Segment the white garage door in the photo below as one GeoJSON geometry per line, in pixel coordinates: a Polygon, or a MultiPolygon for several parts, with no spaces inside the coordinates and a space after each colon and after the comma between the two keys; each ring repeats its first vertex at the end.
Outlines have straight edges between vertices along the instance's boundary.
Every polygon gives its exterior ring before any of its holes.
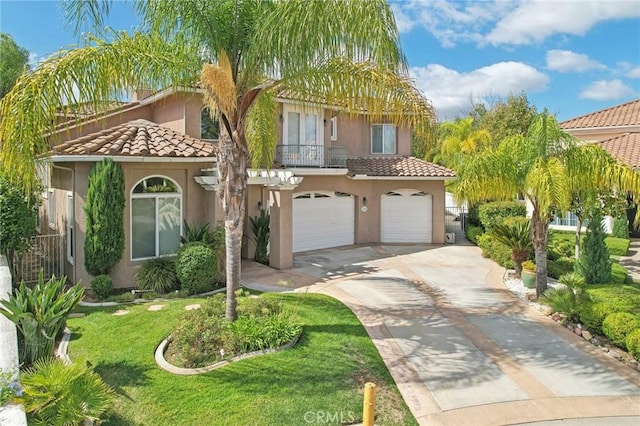
{"type": "Polygon", "coordinates": [[[348,194],[336,192],[317,192],[294,194],[293,205],[293,252],[298,252],[354,244],[354,197],[348,194]]]}
{"type": "Polygon", "coordinates": [[[432,196],[416,190],[396,190],[382,195],[381,206],[381,242],[418,243],[432,243],[432,196]]]}

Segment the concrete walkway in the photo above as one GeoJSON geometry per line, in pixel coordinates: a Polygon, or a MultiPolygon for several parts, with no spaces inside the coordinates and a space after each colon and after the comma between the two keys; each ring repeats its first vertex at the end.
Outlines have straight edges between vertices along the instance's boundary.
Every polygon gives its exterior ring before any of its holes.
{"type": "Polygon", "coordinates": [[[243,269],[243,285],[264,290],[291,290],[324,293],[337,298],[349,306],[363,323],[394,378],[407,404],[421,425],[469,425],[564,424],[558,420],[573,419],[570,425],[640,424],[640,373],[618,362],[516,298],[502,283],[504,270],[482,257],[477,247],[454,245],[427,249],[423,246],[367,246],[313,252],[297,256],[292,269],[282,272],[252,264],[243,269]]]}
{"type": "Polygon", "coordinates": [[[621,257],[620,264],[626,268],[630,276],[635,280],[640,280],[640,239],[631,239],[630,247],[627,256],[621,257]]]}

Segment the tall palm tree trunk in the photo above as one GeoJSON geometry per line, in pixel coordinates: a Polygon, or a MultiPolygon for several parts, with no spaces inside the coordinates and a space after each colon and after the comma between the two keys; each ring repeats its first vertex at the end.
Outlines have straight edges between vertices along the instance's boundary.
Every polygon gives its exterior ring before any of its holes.
{"type": "Polygon", "coordinates": [[[547,251],[548,229],[548,222],[542,219],[538,210],[534,208],[531,219],[532,221],[532,240],[534,247],[536,266],[536,296],[539,297],[547,290],[547,251]]]}
{"type": "Polygon", "coordinates": [[[246,173],[247,153],[239,147],[243,146],[240,135],[235,130],[230,138],[226,132],[222,130],[221,135],[220,155],[218,166],[220,180],[223,185],[222,201],[225,214],[224,224],[225,228],[226,256],[226,277],[227,281],[225,317],[231,321],[238,319],[236,310],[237,304],[235,293],[240,288],[241,256],[241,248],[243,232],[245,211],[246,173]]]}

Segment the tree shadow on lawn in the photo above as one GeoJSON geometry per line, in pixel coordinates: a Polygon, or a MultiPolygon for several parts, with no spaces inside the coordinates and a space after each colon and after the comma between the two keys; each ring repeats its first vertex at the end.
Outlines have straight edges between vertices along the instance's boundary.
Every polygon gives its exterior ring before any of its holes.
{"type": "Polygon", "coordinates": [[[109,385],[116,393],[130,400],[132,400],[122,387],[131,386],[141,387],[149,384],[149,378],[147,374],[148,368],[140,366],[124,361],[118,361],[116,362],[101,362],[94,367],[94,371],[100,375],[105,383],[109,385]]]}

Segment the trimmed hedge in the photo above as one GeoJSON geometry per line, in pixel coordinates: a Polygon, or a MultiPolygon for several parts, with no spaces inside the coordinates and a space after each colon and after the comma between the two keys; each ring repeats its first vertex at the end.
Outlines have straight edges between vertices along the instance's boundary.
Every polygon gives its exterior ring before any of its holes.
{"type": "Polygon", "coordinates": [[[468,240],[477,245],[478,243],[477,238],[484,234],[484,231],[482,227],[478,226],[471,226],[471,225],[466,227],[465,231],[465,235],[468,240]]]}
{"type": "Polygon", "coordinates": [[[628,351],[632,356],[638,360],[640,360],[640,327],[630,332],[627,336],[625,341],[626,347],[628,351]]]}
{"type": "Polygon", "coordinates": [[[497,201],[484,204],[479,207],[478,212],[479,218],[484,228],[488,232],[492,231],[492,227],[503,222],[507,217],[522,217],[526,216],[526,206],[522,203],[515,201],[497,201]]]}
{"type": "Polygon", "coordinates": [[[571,257],[562,257],[555,260],[548,260],[547,267],[547,275],[552,278],[559,279],[563,275],[568,274],[574,271],[575,258],[571,257]]]}
{"type": "Polygon", "coordinates": [[[206,244],[199,242],[194,242],[183,245],[178,252],[176,262],[176,274],[184,290],[191,294],[200,294],[212,290],[215,286],[215,280],[217,269],[217,264],[216,253],[206,244]]]}
{"type": "Polygon", "coordinates": [[[630,240],[621,238],[611,237],[605,238],[605,243],[607,246],[610,255],[625,256],[629,249],[630,244],[630,240]]]}
{"type": "Polygon", "coordinates": [[[107,275],[97,275],[91,282],[91,288],[95,296],[100,300],[106,299],[110,294],[113,288],[112,279],[107,275]]]}
{"type": "Polygon", "coordinates": [[[483,257],[489,258],[505,268],[514,268],[514,263],[511,257],[511,250],[496,240],[489,234],[486,233],[481,235],[477,239],[477,243],[478,247],[482,248],[482,253],[483,257]]]}
{"type": "Polygon", "coordinates": [[[602,330],[605,336],[609,338],[615,344],[622,348],[626,348],[626,336],[636,329],[640,329],[640,318],[637,316],[627,312],[619,312],[608,315],[603,322],[602,326],[602,330]]]}
{"type": "Polygon", "coordinates": [[[627,269],[623,266],[613,261],[611,268],[611,284],[622,284],[626,282],[628,274],[627,269]]]}

